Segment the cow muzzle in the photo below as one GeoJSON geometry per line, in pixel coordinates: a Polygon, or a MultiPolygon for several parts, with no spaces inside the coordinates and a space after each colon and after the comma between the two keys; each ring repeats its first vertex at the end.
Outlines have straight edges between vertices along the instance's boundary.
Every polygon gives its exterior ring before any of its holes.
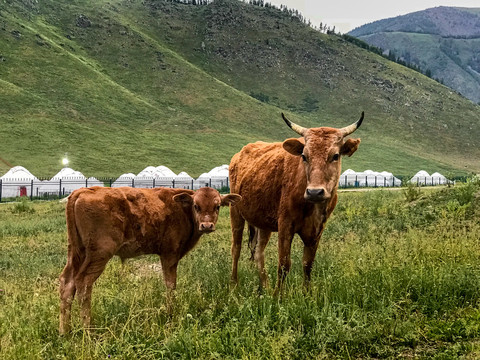
{"type": "Polygon", "coordinates": [[[328,192],[323,188],[307,188],[304,195],[305,200],[315,203],[321,202],[330,199],[330,193],[328,192]]]}
{"type": "Polygon", "coordinates": [[[209,233],[215,231],[215,224],[212,222],[201,222],[199,226],[199,231],[203,233],[209,233]]]}

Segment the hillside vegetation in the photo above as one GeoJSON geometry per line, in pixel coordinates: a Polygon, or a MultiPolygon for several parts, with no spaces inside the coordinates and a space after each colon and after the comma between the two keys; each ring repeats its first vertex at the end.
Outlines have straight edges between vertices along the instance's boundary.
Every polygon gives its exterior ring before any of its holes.
{"type": "Polygon", "coordinates": [[[467,8],[437,7],[401,16],[377,21],[360,27],[350,32],[350,35],[355,36],[373,45],[395,54],[395,56],[409,63],[417,65],[425,72],[429,72],[432,76],[476,103],[480,103],[480,8],[467,8]]]}
{"type": "MultiPolygon", "coordinates": [[[[246,143],[254,141],[280,141],[296,135],[284,125],[279,114],[283,111],[303,126],[344,126],[358,119],[362,110],[367,114],[364,123],[355,135],[362,138],[360,150],[344,163],[344,168],[387,170],[403,176],[420,170],[463,173],[480,171],[480,130],[478,123],[480,108],[429,78],[348,43],[338,36],[321,34],[290,15],[275,8],[254,6],[235,0],[217,0],[207,5],[190,5],[167,1],[126,1],[9,0],[0,4],[0,157],[15,165],[22,165],[38,176],[51,176],[61,168],[60,159],[68,152],[72,167],[90,176],[116,176],[126,172],[138,172],[148,165],[166,165],[176,172],[186,171],[194,176],[228,161],[246,143]]],[[[0,162],[0,171],[9,169],[0,162]]]]}

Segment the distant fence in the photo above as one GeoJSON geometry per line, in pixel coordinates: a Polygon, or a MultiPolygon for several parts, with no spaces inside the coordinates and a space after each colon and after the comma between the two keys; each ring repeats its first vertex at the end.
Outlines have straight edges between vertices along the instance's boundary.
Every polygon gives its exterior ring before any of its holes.
{"type": "Polygon", "coordinates": [[[67,178],[51,180],[29,179],[0,179],[0,202],[14,200],[19,197],[29,197],[31,200],[36,199],[54,199],[67,196],[75,190],[84,187],[98,186],[111,187],[122,187],[124,186],[138,188],[155,188],[160,187],[190,189],[195,190],[206,186],[218,189],[229,188],[229,181],[228,177],[217,177],[193,179],[189,178],[163,178],[146,177],[142,178],[109,178],[105,179],[89,178],[67,178]]]}
{"type": "MultiPolygon", "coordinates": [[[[92,178],[66,178],[53,180],[27,179],[4,180],[0,179],[0,202],[4,202],[14,200],[19,197],[28,197],[31,199],[53,199],[65,197],[78,188],[94,186],[116,187],[153,188],[161,187],[190,189],[195,190],[207,186],[218,189],[229,189],[229,177],[217,177],[193,179],[189,178],[156,178],[152,177],[132,178],[121,178],[106,178],[102,179],[92,178]]],[[[370,187],[397,187],[402,185],[402,181],[395,176],[349,174],[340,176],[339,185],[340,188],[370,187]]],[[[417,177],[410,179],[411,183],[421,186],[430,186],[443,185],[451,182],[443,177],[417,177]]]]}
{"type": "MultiPolygon", "coordinates": [[[[348,174],[344,175],[341,175],[339,182],[339,188],[358,187],[395,187],[402,186],[403,178],[398,178],[394,176],[390,176],[366,174],[348,174]]],[[[415,176],[409,180],[409,182],[418,186],[432,186],[445,185],[453,182],[442,176],[415,176]]],[[[457,180],[464,181],[467,179],[463,177],[458,177],[457,180]]]]}

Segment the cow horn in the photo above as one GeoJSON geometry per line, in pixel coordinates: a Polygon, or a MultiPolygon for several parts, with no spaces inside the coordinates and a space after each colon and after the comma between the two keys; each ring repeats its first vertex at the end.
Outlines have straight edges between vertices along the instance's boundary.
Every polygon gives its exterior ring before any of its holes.
{"type": "Polygon", "coordinates": [[[362,110],[361,118],[356,122],[348,126],[341,129],[339,130],[342,132],[343,136],[346,136],[351,134],[361,125],[364,118],[364,113],[362,110]]]}
{"type": "Polygon", "coordinates": [[[281,114],[283,119],[290,128],[300,135],[303,136],[308,129],[300,126],[292,122],[286,118],[283,112],[281,114]]]}

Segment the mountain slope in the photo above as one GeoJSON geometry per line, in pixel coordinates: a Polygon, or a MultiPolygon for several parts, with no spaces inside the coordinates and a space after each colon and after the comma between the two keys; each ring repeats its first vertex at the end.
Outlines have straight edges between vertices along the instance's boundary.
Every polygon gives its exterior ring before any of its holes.
{"type": "Polygon", "coordinates": [[[254,6],[231,0],[218,0],[203,7],[164,1],[23,1],[0,5],[0,104],[0,156],[15,165],[22,164],[38,176],[50,176],[60,169],[60,158],[67,152],[72,166],[88,175],[113,176],[126,172],[138,172],[148,165],[165,165],[177,172],[186,171],[194,176],[228,161],[245,143],[253,141],[280,141],[295,135],[281,121],[280,112],[287,111],[293,120],[305,126],[343,126],[356,120],[363,109],[367,118],[358,133],[363,145],[352,159],[346,159],[344,167],[392,171],[399,175],[413,173],[422,168],[428,171],[480,171],[479,128],[480,109],[443,86],[417,73],[349,44],[338,37],[321,34],[277,9],[254,6]]]}
{"type": "Polygon", "coordinates": [[[437,7],[393,18],[377,21],[360,27],[352,31],[350,35],[360,38],[370,44],[394,53],[404,61],[417,65],[425,71],[429,70],[434,78],[438,79],[450,87],[476,103],[480,103],[480,8],[465,8],[437,7]]]}

